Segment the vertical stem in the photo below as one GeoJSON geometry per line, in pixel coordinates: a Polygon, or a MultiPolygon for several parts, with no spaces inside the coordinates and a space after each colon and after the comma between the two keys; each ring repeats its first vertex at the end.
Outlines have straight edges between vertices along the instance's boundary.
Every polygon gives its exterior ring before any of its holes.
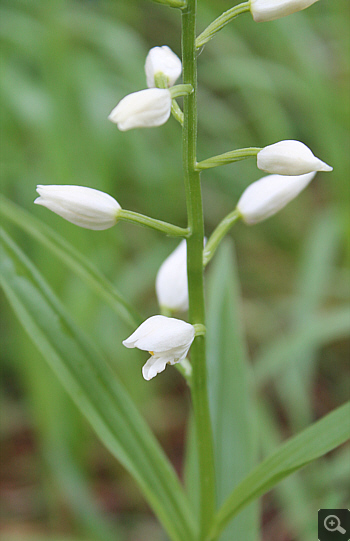
{"type": "MultiPolygon", "coordinates": [[[[188,0],[187,8],[182,11],[182,44],[183,78],[184,84],[191,84],[194,90],[190,95],[184,97],[183,154],[183,161],[188,217],[188,226],[190,234],[187,240],[187,258],[189,301],[189,316],[192,324],[205,324],[204,288],[203,279],[203,249],[204,231],[200,173],[195,170],[196,162],[197,128],[197,64],[195,40],[196,28],[196,0],[188,0]]],[[[206,374],[205,336],[197,336],[191,348],[192,374],[192,384],[191,388],[199,459],[200,481],[200,540],[204,539],[208,532],[213,519],[215,508],[215,487],[213,441],[209,409],[206,374]]]]}

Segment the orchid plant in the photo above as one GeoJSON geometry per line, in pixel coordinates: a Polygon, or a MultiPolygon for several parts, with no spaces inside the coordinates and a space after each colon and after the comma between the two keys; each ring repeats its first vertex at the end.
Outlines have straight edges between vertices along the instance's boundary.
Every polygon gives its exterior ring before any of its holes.
{"type": "MultiPolygon", "coordinates": [[[[5,235],[3,240],[5,258],[12,263],[2,269],[4,288],[19,317],[63,382],[68,391],[87,417],[104,443],[134,477],[170,538],[175,541],[217,541],[228,524],[243,508],[289,474],[330,450],[346,439],[345,421],[347,409],[341,408],[288,442],[272,456],[257,466],[233,491],[220,508],[217,504],[215,484],[215,452],[207,386],[206,319],[204,288],[204,270],[232,226],[239,220],[250,226],[274,215],[305,189],[319,171],[331,171],[332,167],[316,157],[304,143],[291,140],[280,141],[262,148],[255,147],[229,150],[223,154],[197,162],[197,71],[198,51],[232,20],[249,11],[254,22],[272,21],[311,6],[317,0],[249,0],[228,10],[214,21],[198,36],[196,30],[197,0],[155,0],[160,3],[180,10],[182,22],[182,61],[166,44],[150,49],[145,63],[146,89],[129,94],[118,103],[108,117],[121,131],[161,126],[173,116],[180,125],[182,134],[183,166],[188,222],[185,228],[124,209],[111,195],[84,186],[50,185],[37,187],[38,197],[34,203],[44,206],[75,225],[92,230],[104,230],[121,221],[127,221],[181,239],[177,248],[162,264],[156,278],[156,291],[160,312],[143,321],[123,343],[126,348],[136,348],[149,352],[150,357],[142,368],[142,376],[148,381],[164,371],[167,365],[175,365],[186,379],[191,393],[199,476],[199,514],[197,519],[184,491],[169,462],[136,410],[131,400],[93,348],[87,345],[74,326],[23,256],[5,235]],[[269,174],[248,186],[233,209],[217,226],[206,240],[201,189],[201,171],[255,157],[258,169],[269,174]],[[64,321],[68,331],[62,343],[52,333],[49,339],[44,338],[46,325],[56,314],[64,321]],[[41,312],[32,304],[32,297],[24,291],[15,279],[16,269],[24,275],[36,293],[41,312]],[[315,447],[315,442],[321,434],[327,434],[320,445],[315,447]],[[172,317],[188,311],[188,320],[172,317]],[[183,97],[183,110],[176,100],[183,97]],[[333,426],[341,426],[338,431],[328,431],[333,426]],[[182,72],[184,82],[176,84],[182,72]]],[[[135,320],[135,311],[120,298],[114,298],[131,322],[135,320]]],[[[85,271],[100,288],[106,288],[103,278],[86,266],[85,271]]]]}

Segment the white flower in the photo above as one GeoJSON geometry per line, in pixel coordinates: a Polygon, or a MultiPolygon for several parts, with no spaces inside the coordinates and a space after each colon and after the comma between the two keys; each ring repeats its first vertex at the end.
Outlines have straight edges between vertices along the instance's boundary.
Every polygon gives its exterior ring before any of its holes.
{"type": "Polygon", "coordinates": [[[181,61],[175,53],[167,46],[163,46],[161,47],[155,47],[150,50],[146,58],[145,67],[147,86],[150,88],[156,87],[155,80],[155,75],[159,73],[163,74],[167,78],[168,86],[173,86],[180,75],[182,71],[182,66],[181,61]]]}
{"type": "Polygon", "coordinates": [[[313,155],[310,149],[301,142],[293,140],[284,140],[268,146],[262,149],[257,155],[257,167],[263,171],[274,174],[285,175],[300,175],[315,171],[331,171],[334,169],[313,155]]]}
{"type": "Polygon", "coordinates": [[[126,131],[134,128],[153,127],[159,126],[165,123],[170,118],[172,98],[169,89],[152,88],[133,93],[128,95],[122,99],[109,115],[108,119],[117,124],[120,131],[126,131]]]}
{"type": "Polygon", "coordinates": [[[309,184],[316,174],[316,171],[299,176],[269,175],[251,184],[243,193],[237,205],[237,208],[246,224],[252,225],[264,220],[278,212],[280,210],[292,200],[309,184]]]}
{"type": "Polygon", "coordinates": [[[164,370],[167,364],[175,364],[185,358],[195,336],[195,327],[181,320],[158,315],[149,318],[141,324],[131,336],[123,341],[123,345],[129,348],[136,348],[150,352],[151,356],[143,367],[142,372],[144,379],[149,380],[164,370]]]}
{"type": "Polygon", "coordinates": [[[40,196],[33,202],[46,207],[70,222],[81,227],[94,230],[103,230],[111,227],[116,224],[119,211],[121,207],[115,199],[106,193],[88,187],[68,185],[38,185],[36,190],[40,196]]]}
{"type": "Polygon", "coordinates": [[[156,292],[158,300],[160,306],[175,311],[184,311],[188,309],[188,294],[187,271],[187,247],[186,240],[183,240],[173,252],[168,257],[163,263],[159,269],[156,279],[156,292]]]}
{"type": "Polygon", "coordinates": [[[263,22],[275,20],[302,10],[314,4],[317,0],[250,0],[250,8],[253,18],[256,22],[263,22]]]}

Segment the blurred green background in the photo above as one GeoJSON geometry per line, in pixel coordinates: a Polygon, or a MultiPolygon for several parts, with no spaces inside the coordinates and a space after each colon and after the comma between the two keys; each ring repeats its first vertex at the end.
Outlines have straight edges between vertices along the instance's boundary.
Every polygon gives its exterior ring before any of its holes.
{"type": "MultiPolygon", "coordinates": [[[[326,317],[342,312],[350,297],[348,268],[349,254],[347,213],[349,200],[350,139],[349,135],[350,41],[348,0],[320,1],[308,10],[271,23],[255,24],[249,14],[240,17],[205,46],[199,57],[199,160],[239,147],[264,146],[282,139],[300,139],[335,170],[330,174],[318,174],[312,185],[281,213],[252,229],[240,224],[233,230],[242,292],[241,308],[250,356],[255,367],[261,455],[269,452],[282,440],[345,401],[349,393],[349,343],[346,339],[349,323],[331,324],[326,317]]],[[[97,232],[80,229],[33,203],[36,184],[73,184],[93,187],[113,195],[123,207],[183,226],[187,223],[182,173],[180,128],[174,119],[157,129],[121,132],[106,117],[123,95],[145,88],[144,61],[150,47],[167,44],[180,56],[180,14],[176,11],[145,0],[1,0],[1,187],[7,197],[57,231],[91,260],[146,317],[158,312],[153,283],[160,264],[178,243],[157,233],[123,223],[110,230],[97,232]]],[[[2,541],[47,540],[57,541],[162,540],[164,535],[131,479],[100,444],[17,322],[6,301],[1,297],[2,329],[1,441],[3,464],[1,476],[1,537],[2,541]]],[[[179,373],[171,368],[150,384],[141,379],[140,368],[145,355],[125,351],[121,343],[131,329],[82,282],[38,243],[3,217],[3,224],[42,272],[73,317],[101,346],[165,448],[180,473],[190,399],[179,373]]],[[[314,541],[318,507],[346,507],[349,453],[345,448],[285,482],[262,501],[262,539],[272,541],[314,541]]],[[[262,176],[252,159],[202,173],[206,236],[233,207],[246,186],[262,176]]],[[[223,0],[200,0],[198,4],[198,31],[231,5],[223,0]]]]}

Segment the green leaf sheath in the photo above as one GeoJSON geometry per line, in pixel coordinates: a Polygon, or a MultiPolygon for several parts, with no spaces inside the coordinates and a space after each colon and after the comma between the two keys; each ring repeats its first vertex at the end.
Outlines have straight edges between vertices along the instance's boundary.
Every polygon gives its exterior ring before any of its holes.
{"type": "Polygon", "coordinates": [[[0,279],[6,295],[17,316],[27,332],[76,404],[87,419],[103,443],[135,479],[171,539],[175,541],[191,540],[195,539],[195,529],[193,513],[177,477],[172,467],[154,436],[140,415],[125,389],[111,370],[103,357],[90,341],[72,321],[37,270],[15,244],[3,232],[2,237],[2,250],[0,262],[0,279]]]}
{"type": "Polygon", "coordinates": [[[216,540],[225,527],[233,517],[252,501],[266,493],[284,478],[347,441],[350,436],[349,420],[350,416],[350,403],[346,403],[286,442],[251,472],[235,489],[226,501],[216,516],[214,526],[208,538],[211,541],[216,540]]]}

